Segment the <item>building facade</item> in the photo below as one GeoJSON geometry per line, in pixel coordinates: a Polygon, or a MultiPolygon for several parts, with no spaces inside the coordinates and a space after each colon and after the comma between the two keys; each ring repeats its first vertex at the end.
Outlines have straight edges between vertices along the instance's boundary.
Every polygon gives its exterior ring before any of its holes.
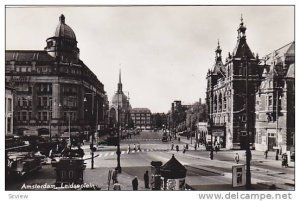
{"type": "Polygon", "coordinates": [[[215,137],[221,138],[225,144],[226,148],[233,149],[244,149],[249,144],[259,150],[272,150],[282,146],[283,149],[293,144],[294,134],[294,93],[294,43],[291,43],[277,50],[273,54],[273,58],[270,53],[265,58],[259,59],[258,54],[254,55],[251,50],[246,41],[246,29],[242,18],[238,31],[238,37],[236,46],[223,63],[221,55],[222,51],[218,42],[216,52],[215,62],[212,69],[208,71],[207,78],[207,93],[208,117],[208,130],[215,137]]]}
{"type": "Polygon", "coordinates": [[[246,42],[246,28],[244,25],[242,18],[238,30],[237,44],[232,53],[230,53],[223,64],[221,52],[222,53],[219,43],[215,52],[216,53],[215,62],[212,70],[209,70],[207,76],[207,101],[209,117],[209,129],[215,137],[219,137],[225,143],[225,147],[230,149],[241,148],[246,148],[249,139],[247,136],[247,125],[250,138],[250,143],[254,143],[255,103],[255,98],[254,100],[255,89],[259,86],[261,71],[258,55],[255,56],[246,42]],[[247,124],[247,119],[249,123],[247,124]]]}
{"type": "Polygon", "coordinates": [[[5,72],[6,84],[15,88],[14,107],[14,134],[20,135],[27,134],[49,135],[50,137],[61,136],[66,132],[79,132],[95,130],[97,124],[104,123],[104,109],[107,108],[107,99],[103,84],[99,81],[94,73],[80,60],[76,37],[74,31],[66,24],[64,15],[61,15],[57,26],[53,36],[47,39],[46,47],[42,50],[7,50],[5,57],[5,72]]]}
{"type": "Polygon", "coordinates": [[[151,129],[152,127],[151,117],[151,113],[150,109],[146,108],[133,108],[131,111],[131,118],[134,124],[135,129],[136,128],[145,129],[151,129]]]}
{"type": "Polygon", "coordinates": [[[129,97],[126,96],[123,91],[123,87],[121,79],[121,70],[119,73],[119,79],[118,88],[116,92],[112,98],[112,101],[109,110],[109,118],[110,124],[112,127],[116,127],[118,122],[119,124],[120,122],[120,126],[124,128],[124,127],[128,127],[128,126],[130,123],[131,122],[130,115],[131,106],[129,101],[129,97]]]}
{"type": "Polygon", "coordinates": [[[14,110],[13,103],[14,105],[13,99],[14,101],[14,89],[8,86],[6,86],[5,89],[5,134],[6,136],[13,135],[13,116],[14,110]]]}
{"type": "Polygon", "coordinates": [[[262,66],[264,70],[261,79],[261,83],[256,93],[256,101],[255,112],[256,116],[255,123],[256,130],[255,147],[258,150],[269,150],[280,149],[284,152],[295,146],[295,70],[295,43],[292,42],[272,52],[264,57],[262,66]]]}

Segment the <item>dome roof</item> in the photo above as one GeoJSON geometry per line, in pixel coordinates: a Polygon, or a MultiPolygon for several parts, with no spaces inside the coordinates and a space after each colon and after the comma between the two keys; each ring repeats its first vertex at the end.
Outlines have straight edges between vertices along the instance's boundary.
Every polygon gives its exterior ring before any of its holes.
{"type": "Polygon", "coordinates": [[[128,100],[127,96],[123,93],[120,93],[118,96],[118,93],[115,93],[112,99],[112,104],[113,104],[117,105],[118,103],[118,97],[119,99],[119,103],[121,107],[121,105],[125,105],[125,104],[128,100]]]}
{"type": "Polygon", "coordinates": [[[70,39],[75,40],[76,40],[76,37],[74,31],[66,24],[65,23],[65,18],[63,14],[59,17],[59,21],[60,21],[56,28],[54,36],[57,37],[61,37],[70,39]]]}

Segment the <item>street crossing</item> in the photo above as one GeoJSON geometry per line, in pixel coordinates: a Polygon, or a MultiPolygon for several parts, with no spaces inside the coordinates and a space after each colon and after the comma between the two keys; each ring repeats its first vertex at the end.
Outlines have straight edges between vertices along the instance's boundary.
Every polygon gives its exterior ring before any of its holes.
{"type": "MultiPolygon", "coordinates": [[[[126,150],[121,151],[121,155],[127,154],[133,154],[147,152],[158,152],[169,151],[169,149],[157,148],[150,148],[148,149],[134,150],[132,150],[128,153],[128,151],[126,150]]],[[[111,151],[107,152],[101,152],[103,153],[99,152],[95,153],[96,154],[98,158],[103,158],[105,157],[117,155],[116,152],[117,151],[111,151]]],[[[89,155],[85,157],[90,157],[89,155]]]]}

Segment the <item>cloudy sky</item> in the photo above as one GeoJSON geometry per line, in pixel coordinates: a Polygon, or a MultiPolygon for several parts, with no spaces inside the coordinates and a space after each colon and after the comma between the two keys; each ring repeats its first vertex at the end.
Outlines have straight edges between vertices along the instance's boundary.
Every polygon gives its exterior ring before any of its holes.
{"type": "Polygon", "coordinates": [[[223,61],[234,48],[237,38],[237,30],[242,13],[247,30],[247,41],[252,51],[262,56],[269,53],[294,40],[294,7],[290,6],[173,6],[130,6],[122,7],[118,6],[112,7],[51,7],[6,8],[6,49],[30,50],[42,50],[46,45],[45,40],[49,37],[53,36],[60,14],[65,14],[66,22],[75,32],[80,50],[80,57],[85,63],[97,76],[104,86],[110,100],[117,89],[118,73],[121,67],[122,73],[123,90],[129,93],[132,107],[147,107],[154,112],[166,112],[170,109],[172,100],[182,100],[184,104],[192,104],[200,98],[204,101],[205,97],[207,70],[214,64],[215,50],[218,38],[223,52],[223,61]]]}

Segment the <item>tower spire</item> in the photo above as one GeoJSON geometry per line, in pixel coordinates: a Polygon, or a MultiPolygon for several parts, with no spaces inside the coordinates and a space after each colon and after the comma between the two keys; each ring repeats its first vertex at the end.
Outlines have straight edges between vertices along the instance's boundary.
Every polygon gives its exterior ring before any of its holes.
{"type": "Polygon", "coordinates": [[[118,89],[118,93],[122,93],[122,88],[121,75],[121,69],[119,69],[119,78],[118,89]]]}
{"type": "Polygon", "coordinates": [[[239,27],[237,31],[238,31],[238,39],[243,38],[247,37],[246,36],[245,31],[246,33],[246,26],[245,28],[243,20],[243,16],[241,13],[241,19],[240,17],[241,22],[239,27]]]}
{"type": "Polygon", "coordinates": [[[221,56],[222,50],[220,47],[220,43],[218,38],[217,47],[217,49],[215,51],[216,55],[216,59],[217,61],[221,60],[221,56]]]}
{"type": "Polygon", "coordinates": [[[121,69],[119,69],[119,83],[121,83],[121,69]]]}

